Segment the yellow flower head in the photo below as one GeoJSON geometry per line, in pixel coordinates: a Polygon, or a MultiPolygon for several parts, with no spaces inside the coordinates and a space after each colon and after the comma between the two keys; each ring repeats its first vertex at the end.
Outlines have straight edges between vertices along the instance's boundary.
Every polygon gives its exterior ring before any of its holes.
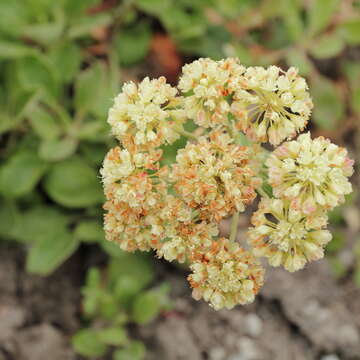
{"type": "Polygon", "coordinates": [[[265,164],[269,167],[269,182],[273,188],[275,196],[290,199],[292,208],[301,210],[307,214],[314,212],[320,207],[322,208],[331,209],[338,205],[344,201],[344,195],[351,193],[352,187],[347,178],[353,174],[353,161],[348,158],[346,149],[337,146],[333,144],[328,140],[322,137],[312,140],[309,133],[299,135],[298,140],[285,143],[274,151],[265,164]]]}
{"type": "Polygon", "coordinates": [[[231,108],[233,114],[237,120],[239,129],[245,132],[253,141],[265,142],[269,141],[273,145],[278,145],[284,140],[294,137],[296,133],[304,129],[310,116],[313,105],[307,89],[308,89],[306,82],[303,78],[299,77],[295,68],[291,68],[286,72],[275,66],[271,66],[266,69],[262,67],[249,67],[243,76],[239,81],[238,89],[235,93],[233,102],[231,108]]]}
{"type": "Polygon", "coordinates": [[[212,250],[200,256],[190,266],[192,273],[188,278],[190,284],[193,289],[193,296],[197,301],[202,298],[217,310],[224,308],[230,309],[239,304],[246,304],[252,302],[263,284],[264,270],[254,256],[240,247],[237,243],[233,243],[222,237],[218,242],[214,242],[212,250]]]}
{"type": "Polygon", "coordinates": [[[292,272],[300,269],[304,267],[307,261],[317,260],[323,257],[324,253],[323,248],[331,239],[331,233],[327,230],[321,230],[327,223],[327,217],[322,213],[318,213],[314,214],[310,217],[305,215],[300,211],[291,208],[289,201],[285,200],[263,198],[259,205],[259,209],[254,214],[252,218],[253,227],[249,231],[249,243],[253,248],[254,255],[267,257],[270,265],[275,266],[283,265],[285,269],[292,272]]]}

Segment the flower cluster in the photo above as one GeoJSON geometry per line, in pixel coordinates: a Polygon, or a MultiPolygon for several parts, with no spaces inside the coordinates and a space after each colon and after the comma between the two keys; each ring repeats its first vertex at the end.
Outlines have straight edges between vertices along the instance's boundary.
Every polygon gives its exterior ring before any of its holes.
{"type": "Polygon", "coordinates": [[[310,116],[313,105],[307,89],[308,89],[306,82],[303,78],[299,77],[295,68],[291,68],[286,72],[275,66],[271,66],[267,69],[260,67],[249,67],[239,81],[241,83],[234,95],[234,101],[232,105],[232,111],[235,116],[239,118],[238,128],[243,131],[252,139],[259,142],[265,142],[269,141],[272,145],[278,145],[285,139],[294,137],[296,133],[304,129],[310,116]]]}
{"type": "Polygon", "coordinates": [[[166,142],[171,143],[180,137],[175,128],[182,125],[186,117],[183,109],[179,108],[181,98],[177,96],[178,91],[167,83],[164,77],[151,80],[147,77],[138,85],[132,82],[126,83],[123,87],[123,91],[114,99],[114,106],[110,109],[109,114],[108,121],[112,128],[113,135],[119,139],[122,143],[127,144],[135,143],[141,149],[146,149],[158,146],[166,142]]]}
{"type": "Polygon", "coordinates": [[[352,175],[353,169],[353,161],[348,158],[346,149],[341,148],[322,137],[312,140],[309,133],[299,135],[298,140],[284,143],[273,152],[265,164],[269,167],[269,181],[274,191],[275,197],[282,197],[290,200],[293,207],[302,211],[307,215],[321,208],[329,209],[330,210],[344,201],[344,195],[351,193],[352,189],[351,183],[348,181],[348,177],[352,175]]]}
{"type": "Polygon", "coordinates": [[[256,196],[255,188],[260,185],[261,180],[256,177],[254,172],[249,164],[251,153],[249,148],[232,143],[233,141],[228,134],[220,131],[212,131],[205,137],[200,137],[196,144],[188,143],[186,147],[178,152],[172,173],[172,181],[177,192],[185,201],[189,206],[200,211],[202,217],[209,217],[217,221],[232,214],[237,211],[241,212],[245,210],[245,206],[253,201],[256,196]]]}
{"type": "Polygon", "coordinates": [[[346,149],[341,148],[322,137],[311,140],[310,133],[306,133],[299,136],[297,140],[286,142],[273,151],[266,161],[268,169],[268,181],[272,187],[275,199],[265,199],[260,202],[259,209],[253,216],[252,221],[253,227],[249,232],[249,241],[258,255],[267,257],[271,265],[276,266],[283,265],[288,271],[295,271],[303,268],[307,261],[316,260],[323,257],[324,246],[331,240],[331,233],[324,229],[327,224],[326,212],[344,201],[344,195],[351,193],[352,187],[347,178],[353,174],[353,161],[348,158],[346,149]]]}
{"type": "Polygon", "coordinates": [[[267,257],[271,266],[276,266],[283,265],[285,269],[291,272],[298,270],[304,267],[306,261],[318,260],[323,257],[323,248],[331,239],[331,233],[327,230],[322,229],[327,223],[327,218],[324,213],[314,213],[309,217],[305,216],[302,212],[291,207],[289,201],[278,199],[271,199],[263,198],[260,203],[258,211],[253,214],[252,221],[254,226],[249,232],[249,243],[253,248],[254,255],[267,257]]]}
{"type": "Polygon", "coordinates": [[[227,117],[230,112],[229,98],[234,94],[237,87],[236,80],[245,72],[245,67],[236,59],[231,58],[218,61],[217,62],[207,58],[203,58],[183,66],[183,73],[179,81],[178,87],[184,94],[188,94],[184,100],[184,106],[187,116],[200,126],[207,127],[214,127],[227,121],[227,117]]]}
{"type": "Polygon", "coordinates": [[[233,308],[237,304],[246,304],[252,302],[263,284],[264,274],[264,270],[256,258],[249,252],[240,247],[238,243],[230,242],[228,239],[222,238],[214,243],[211,250],[201,255],[201,259],[195,259],[190,267],[193,272],[188,278],[193,290],[193,297],[196,299],[203,299],[208,302],[217,310],[225,307],[229,309],[233,308]]]}
{"type": "Polygon", "coordinates": [[[299,270],[309,261],[320,259],[323,255],[325,246],[331,239],[331,234],[327,229],[327,212],[344,201],[344,196],[353,190],[348,179],[353,173],[353,161],[348,158],[347,151],[321,137],[312,140],[309,133],[300,135],[296,140],[290,140],[304,129],[311,114],[312,103],[305,80],[292,67],[286,72],[275,66],[246,68],[236,59],[217,60],[201,59],[185,66],[177,88],[169,85],[163,77],[151,80],[146,77],[139,85],[131,82],[125,84],[109,112],[108,121],[119,144],[106,155],[101,173],[106,198],[104,224],[107,239],[117,243],[125,251],[154,251],[156,255],[170,261],[187,262],[192,272],[188,278],[195,299],[203,299],[216,309],[229,308],[253,301],[263,283],[265,271],[258,258],[265,257],[272,266],[283,266],[289,271],[299,270]],[[238,214],[254,201],[258,193],[261,197],[258,208],[252,217],[252,225],[248,232],[247,250],[236,242],[236,235],[238,214]],[[224,238],[219,232],[220,221],[233,217],[229,238],[224,238]],[[163,150],[176,151],[176,156],[165,166],[163,161],[163,150]],[[186,145],[180,149],[175,141],[182,136],[189,137],[186,145]],[[265,141],[276,147],[271,153],[261,146],[265,141]],[[185,131],[188,125],[197,128],[195,134],[185,131]]]}

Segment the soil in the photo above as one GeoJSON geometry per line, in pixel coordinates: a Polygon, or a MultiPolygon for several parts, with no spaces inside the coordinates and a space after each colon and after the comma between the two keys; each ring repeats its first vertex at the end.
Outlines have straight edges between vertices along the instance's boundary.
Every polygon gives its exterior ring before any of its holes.
{"type": "MultiPolygon", "coordinates": [[[[147,345],[147,359],[183,360],[310,360],[314,359],[329,360],[351,360],[360,359],[360,291],[349,281],[336,282],[327,261],[323,260],[310,265],[304,270],[293,274],[277,269],[268,269],[266,283],[255,303],[248,306],[239,306],[233,310],[216,312],[204,303],[192,300],[185,278],[186,273],[176,268],[167,267],[164,275],[164,264],[158,264],[162,277],[172,284],[173,311],[162,314],[156,322],[141,328],[135,328],[135,335],[147,345]]],[[[50,277],[44,278],[27,274],[24,270],[24,251],[20,247],[2,245],[0,253],[0,360],[70,360],[81,359],[72,352],[69,342],[71,335],[81,326],[80,299],[79,291],[86,269],[94,260],[94,254],[82,248],[50,277]]]]}

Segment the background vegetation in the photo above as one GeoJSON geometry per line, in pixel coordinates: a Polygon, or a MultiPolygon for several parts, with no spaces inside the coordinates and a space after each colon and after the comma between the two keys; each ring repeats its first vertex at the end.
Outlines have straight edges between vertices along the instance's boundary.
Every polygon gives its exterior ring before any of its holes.
{"type": "MultiPolygon", "coordinates": [[[[315,105],[311,126],[316,135],[324,134],[337,143],[348,147],[356,159],[360,159],[360,2],[347,0],[121,0],[28,0],[18,1],[0,0],[0,163],[0,235],[3,242],[17,242],[27,249],[26,271],[45,276],[50,274],[75,252],[87,247],[107,254],[107,263],[101,268],[89,269],[82,291],[84,328],[73,337],[73,346],[77,352],[86,356],[100,356],[114,346],[113,359],[142,359],[145,351],[141,343],[129,340],[125,325],[130,322],[145,323],[150,321],[163,309],[168,308],[167,287],[155,285],[152,264],[146,256],[122,254],[115,245],[104,241],[102,227],[102,204],[104,200],[98,171],[105,153],[113,144],[106,121],[107,110],[125,80],[165,75],[171,82],[175,82],[182,65],[199,57],[221,58],[231,56],[239,57],[245,65],[262,65],[277,64],[283,67],[296,66],[309,82],[315,105]]],[[[343,255],[345,249],[356,250],[359,227],[359,211],[356,191],[345,205],[331,215],[335,238],[327,250],[336,277],[353,276],[360,286],[360,249],[350,260],[343,255]]],[[[180,143],[166,149],[166,157],[173,157],[180,143]]]]}

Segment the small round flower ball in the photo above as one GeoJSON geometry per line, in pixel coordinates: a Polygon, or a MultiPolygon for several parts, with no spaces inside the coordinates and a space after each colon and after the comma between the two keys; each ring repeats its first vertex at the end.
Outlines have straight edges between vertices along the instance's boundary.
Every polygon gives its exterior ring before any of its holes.
{"type": "Polygon", "coordinates": [[[113,107],[109,109],[108,120],[113,134],[124,146],[131,147],[127,144],[134,144],[141,150],[147,150],[161,145],[165,143],[171,143],[178,139],[180,135],[175,131],[175,127],[181,127],[186,119],[184,112],[181,108],[182,99],[177,96],[177,89],[166,83],[165,77],[151,80],[147,77],[138,84],[131,82],[125,83],[120,94],[115,98],[113,107]]]}
{"type": "Polygon", "coordinates": [[[104,216],[104,228],[106,240],[116,243],[122,250],[132,252],[136,250],[147,251],[152,250],[152,241],[157,239],[152,235],[150,230],[144,222],[144,215],[131,207],[125,202],[121,202],[107,201],[104,205],[104,210],[106,210],[106,214],[104,216]]]}
{"type": "Polygon", "coordinates": [[[238,121],[237,124],[238,128],[246,133],[252,140],[262,142],[269,142],[273,145],[277,145],[286,139],[290,139],[294,137],[296,133],[302,131],[305,127],[311,114],[313,104],[308,91],[306,80],[299,76],[296,69],[292,67],[285,72],[275,66],[271,66],[266,69],[262,67],[249,67],[239,81],[238,89],[235,93],[231,107],[232,113],[238,121]]]}
{"type": "Polygon", "coordinates": [[[166,236],[159,246],[157,253],[158,256],[164,258],[168,261],[176,260],[181,263],[183,263],[191,258],[193,253],[203,252],[210,248],[215,238],[219,232],[217,224],[212,222],[204,221],[204,220],[197,223],[190,221],[185,223],[180,221],[173,221],[172,225],[166,224],[166,236]]]}
{"type": "Polygon", "coordinates": [[[167,168],[160,168],[159,162],[162,152],[161,150],[153,151],[149,153],[138,153],[133,155],[126,149],[122,149],[118,146],[109,151],[104,160],[102,169],[100,170],[106,198],[116,202],[125,202],[133,209],[138,208],[140,212],[144,209],[152,209],[160,201],[167,191],[167,186],[163,177],[166,177],[164,172],[167,168]],[[153,174],[150,176],[147,170],[152,170],[153,174]],[[154,176],[156,176],[156,181],[154,184],[154,176]]]}
{"type": "Polygon", "coordinates": [[[327,217],[322,213],[315,213],[310,216],[306,216],[301,212],[290,207],[290,203],[286,200],[263,198],[259,204],[259,209],[252,215],[252,223],[253,227],[248,230],[249,245],[252,246],[254,255],[268,258],[269,264],[276,267],[282,265],[290,272],[296,271],[304,267],[306,262],[321,259],[324,255],[324,247],[332,239],[331,232],[322,228],[327,225],[327,217]]]}
{"type": "Polygon", "coordinates": [[[319,137],[312,140],[309,133],[299,135],[297,140],[284,143],[273,152],[267,160],[266,164],[269,169],[269,183],[273,187],[274,195],[279,198],[285,198],[291,200],[291,207],[300,210],[306,214],[314,212],[319,208],[330,210],[344,201],[344,195],[352,193],[352,186],[348,179],[353,173],[353,167],[354,161],[349,158],[346,149],[339,147],[323,137],[319,137]]]}
{"type": "Polygon", "coordinates": [[[245,304],[250,303],[254,300],[256,295],[263,284],[264,278],[264,270],[256,258],[249,252],[241,248],[237,243],[231,242],[224,238],[222,238],[213,243],[213,248],[207,253],[198,255],[190,266],[192,273],[188,278],[190,284],[193,289],[193,297],[197,300],[203,299],[208,302],[216,310],[224,308],[230,309],[239,304],[245,304]]]}
{"type": "Polygon", "coordinates": [[[180,197],[191,207],[199,210],[205,216],[210,216],[213,220],[218,221],[236,211],[244,211],[246,205],[252,202],[256,195],[255,188],[260,185],[260,180],[256,177],[250,164],[251,151],[249,147],[241,146],[232,143],[232,139],[227,134],[218,130],[212,132],[207,136],[201,137],[196,144],[188,143],[185,148],[179,150],[169,178],[174,182],[174,188],[180,197]]]}
{"type": "Polygon", "coordinates": [[[237,78],[244,73],[245,67],[241,65],[237,59],[231,58],[217,61],[207,58],[201,58],[191,63],[184,65],[178,86],[184,95],[184,104],[187,115],[194,120],[196,124],[205,128],[214,127],[220,124],[227,122],[227,117],[230,111],[231,96],[234,94],[237,78]]]}

